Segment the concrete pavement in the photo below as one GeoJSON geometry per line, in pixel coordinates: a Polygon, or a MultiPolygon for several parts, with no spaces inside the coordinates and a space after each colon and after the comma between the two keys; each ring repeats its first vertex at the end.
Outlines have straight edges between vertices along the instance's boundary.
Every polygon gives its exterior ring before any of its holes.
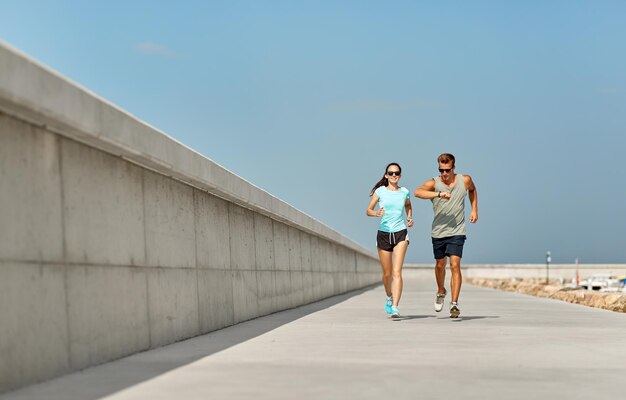
{"type": "Polygon", "coordinates": [[[433,312],[434,278],[413,270],[405,270],[405,291],[399,308],[405,317],[399,321],[389,320],[384,313],[384,293],[381,285],[253,320],[203,336],[132,356],[0,396],[2,400],[188,399],[424,399],[526,399],[530,397],[558,399],[605,399],[626,397],[622,381],[626,373],[626,315],[553,300],[464,285],[460,303],[463,318],[451,321],[446,313],[449,297],[442,313],[433,312]]]}

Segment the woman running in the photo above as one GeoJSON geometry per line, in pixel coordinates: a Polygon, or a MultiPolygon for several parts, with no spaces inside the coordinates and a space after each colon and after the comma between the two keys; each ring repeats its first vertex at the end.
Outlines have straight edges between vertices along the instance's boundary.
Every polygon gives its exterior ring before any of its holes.
{"type": "Polygon", "coordinates": [[[409,192],[406,188],[398,186],[402,169],[398,163],[390,163],[386,168],[384,176],[372,189],[370,194],[371,198],[366,214],[372,217],[381,217],[377,237],[377,248],[383,274],[383,283],[386,293],[385,311],[393,318],[399,318],[398,304],[402,293],[402,266],[409,242],[407,227],[413,227],[412,210],[409,192]],[[405,226],[403,213],[406,209],[407,223],[405,226]],[[379,209],[375,210],[376,203],[380,204],[379,209]]]}

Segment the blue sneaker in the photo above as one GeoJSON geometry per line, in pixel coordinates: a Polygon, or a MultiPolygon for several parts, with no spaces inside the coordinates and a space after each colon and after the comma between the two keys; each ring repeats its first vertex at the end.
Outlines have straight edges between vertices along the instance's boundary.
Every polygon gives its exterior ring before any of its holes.
{"type": "Polygon", "coordinates": [[[398,308],[394,306],[392,306],[391,309],[391,318],[400,318],[400,314],[398,308]]]}
{"type": "Polygon", "coordinates": [[[387,314],[391,314],[392,312],[392,306],[393,300],[391,296],[387,297],[386,296],[386,301],[385,310],[387,314]]]}

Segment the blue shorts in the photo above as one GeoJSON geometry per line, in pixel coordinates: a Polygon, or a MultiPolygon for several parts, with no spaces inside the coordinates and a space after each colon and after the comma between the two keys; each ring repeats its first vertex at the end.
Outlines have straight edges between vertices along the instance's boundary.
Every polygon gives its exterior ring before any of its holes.
{"type": "Polygon", "coordinates": [[[435,260],[436,259],[441,259],[447,256],[455,255],[454,256],[462,257],[464,243],[466,239],[466,235],[458,235],[442,238],[432,238],[433,250],[435,260]]]}

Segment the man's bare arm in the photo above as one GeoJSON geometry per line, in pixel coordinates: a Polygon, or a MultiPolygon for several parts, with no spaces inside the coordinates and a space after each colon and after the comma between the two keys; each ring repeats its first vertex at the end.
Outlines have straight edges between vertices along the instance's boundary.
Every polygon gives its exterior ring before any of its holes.
{"type": "Polygon", "coordinates": [[[414,196],[421,199],[427,199],[427,200],[436,198],[441,197],[441,198],[450,199],[450,193],[446,192],[435,192],[435,183],[434,179],[430,179],[422,185],[415,190],[414,196]]]}
{"type": "Polygon", "coordinates": [[[477,222],[478,218],[478,199],[477,190],[475,185],[470,175],[464,175],[464,182],[469,198],[472,209],[469,219],[471,223],[477,222]]]}

